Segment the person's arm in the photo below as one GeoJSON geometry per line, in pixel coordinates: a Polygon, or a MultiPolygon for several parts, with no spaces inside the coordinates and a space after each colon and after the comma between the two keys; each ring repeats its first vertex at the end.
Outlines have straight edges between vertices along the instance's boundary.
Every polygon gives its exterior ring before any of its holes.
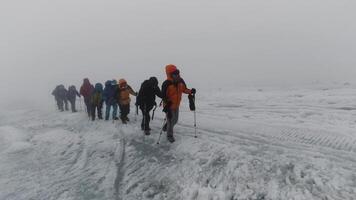
{"type": "Polygon", "coordinates": [[[191,90],[187,88],[185,81],[182,79],[181,78],[181,83],[182,83],[184,88],[183,89],[183,93],[188,94],[192,94],[192,91],[191,90]]]}
{"type": "Polygon", "coordinates": [[[156,86],[154,90],[155,91],[155,95],[162,99],[163,97],[163,96],[162,92],[158,86],[156,86]]]}
{"type": "Polygon", "coordinates": [[[137,106],[142,104],[143,90],[143,84],[141,84],[140,91],[139,89],[138,96],[136,97],[136,101],[135,105],[137,106]]]}
{"type": "Polygon", "coordinates": [[[139,95],[129,86],[128,87],[129,93],[134,96],[135,96],[139,95]]]}
{"type": "Polygon", "coordinates": [[[80,93],[76,90],[75,89],[75,94],[80,98],[81,97],[80,93]]]}

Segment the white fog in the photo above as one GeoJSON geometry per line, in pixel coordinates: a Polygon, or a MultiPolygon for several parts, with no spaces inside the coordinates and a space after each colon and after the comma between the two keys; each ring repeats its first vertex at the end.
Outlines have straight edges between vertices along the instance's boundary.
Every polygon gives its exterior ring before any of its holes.
{"type": "MultiPolygon", "coordinates": [[[[3,0],[0,4],[0,109],[0,182],[0,200],[44,199],[128,199],[205,199],[296,199],[354,199],[356,194],[355,160],[356,146],[356,22],[356,1],[351,0],[116,0],[97,1],[93,0],[3,0]],[[189,89],[196,88],[197,101],[198,139],[191,137],[196,133],[193,126],[194,114],[189,111],[188,98],[183,95],[179,121],[175,129],[176,143],[170,144],[163,133],[161,147],[155,144],[165,117],[161,107],[156,110],[157,119],[152,121],[150,137],[143,136],[140,127],[142,115],[135,115],[135,97],[131,97],[130,123],[124,125],[120,120],[112,122],[87,120],[83,98],[75,102],[79,113],[59,112],[52,91],[62,83],[66,88],[73,84],[79,90],[84,78],[89,78],[92,84],[125,78],[135,92],[139,92],[142,81],[156,75],[160,87],[166,79],[165,67],[169,64],[176,64],[189,89]]],[[[106,107],[104,102],[103,113],[105,117],[106,107]]]]}

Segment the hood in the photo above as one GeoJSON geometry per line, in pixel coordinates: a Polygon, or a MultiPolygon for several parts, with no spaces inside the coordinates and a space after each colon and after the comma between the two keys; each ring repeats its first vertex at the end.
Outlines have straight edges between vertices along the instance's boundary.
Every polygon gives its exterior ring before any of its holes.
{"type": "Polygon", "coordinates": [[[112,86],[116,86],[117,84],[117,82],[114,78],[111,82],[112,86]]]}
{"type": "Polygon", "coordinates": [[[105,86],[107,87],[111,86],[112,82],[113,81],[109,80],[105,82],[105,86]]]}
{"type": "Polygon", "coordinates": [[[124,84],[127,84],[127,81],[125,79],[121,79],[120,78],[119,83],[120,86],[124,84]]]}
{"type": "Polygon", "coordinates": [[[83,81],[83,85],[90,85],[90,82],[88,78],[85,78],[83,81]]]}
{"type": "Polygon", "coordinates": [[[170,64],[168,65],[167,65],[165,69],[166,69],[166,73],[167,77],[168,80],[172,80],[172,78],[171,74],[178,69],[177,68],[175,65],[171,64],[170,64]]]}
{"type": "Polygon", "coordinates": [[[153,86],[158,86],[158,79],[155,77],[151,77],[149,80],[150,84],[153,86]]]}
{"type": "Polygon", "coordinates": [[[103,85],[101,83],[97,83],[96,85],[95,83],[95,91],[98,92],[102,92],[103,90],[103,85]]]}

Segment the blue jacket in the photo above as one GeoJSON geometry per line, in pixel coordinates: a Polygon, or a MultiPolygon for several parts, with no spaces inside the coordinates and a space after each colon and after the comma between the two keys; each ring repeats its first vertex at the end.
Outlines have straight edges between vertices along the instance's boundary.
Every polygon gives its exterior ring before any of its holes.
{"type": "Polygon", "coordinates": [[[103,99],[107,105],[111,105],[115,103],[116,103],[116,88],[117,86],[111,81],[107,81],[105,84],[105,88],[103,92],[103,99]]]}

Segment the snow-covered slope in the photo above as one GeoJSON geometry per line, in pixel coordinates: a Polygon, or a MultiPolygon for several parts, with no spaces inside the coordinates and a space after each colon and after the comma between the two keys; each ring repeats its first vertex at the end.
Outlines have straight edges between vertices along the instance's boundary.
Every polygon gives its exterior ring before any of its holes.
{"type": "Polygon", "coordinates": [[[355,199],[356,191],[356,90],[351,88],[314,88],[294,91],[265,89],[230,91],[214,91],[200,95],[197,100],[198,104],[198,139],[194,139],[193,115],[184,103],[181,113],[181,120],[176,129],[176,143],[170,145],[163,136],[160,146],[156,144],[163,117],[161,112],[156,113],[157,118],[152,122],[152,135],[146,138],[139,129],[140,118],[131,114],[131,121],[128,125],[101,121],[90,122],[83,113],[58,113],[53,111],[33,110],[22,110],[0,113],[0,200],[10,200],[29,199],[76,199],[115,199],[128,200],[151,199],[155,200],[166,199],[200,200],[267,199],[275,200],[296,199],[304,200],[317,199],[323,200],[330,199],[355,199]]]}

